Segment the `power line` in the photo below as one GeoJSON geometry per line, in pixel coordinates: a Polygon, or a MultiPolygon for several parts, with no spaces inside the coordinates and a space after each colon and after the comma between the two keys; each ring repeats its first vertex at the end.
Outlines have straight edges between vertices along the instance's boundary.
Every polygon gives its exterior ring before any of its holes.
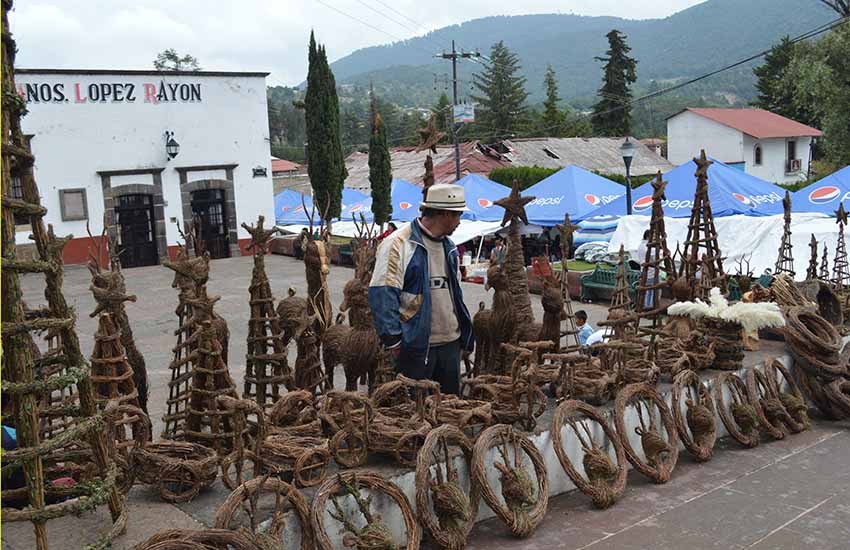
{"type": "MultiPolygon", "coordinates": [[[[395,19],[383,12],[368,4],[363,0],[357,0],[358,2],[374,12],[394,23],[418,35],[419,30],[395,19]]],[[[435,45],[442,50],[446,47],[430,37],[425,33],[421,37],[435,45]]],[[[381,1],[382,0],[375,0],[383,6],[406,19],[410,20],[410,19],[381,1]]]]}

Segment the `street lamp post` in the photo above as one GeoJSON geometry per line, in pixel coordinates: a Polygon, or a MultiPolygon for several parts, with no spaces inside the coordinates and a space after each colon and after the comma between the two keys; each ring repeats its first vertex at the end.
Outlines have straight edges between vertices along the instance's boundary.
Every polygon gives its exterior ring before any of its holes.
{"type": "Polygon", "coordinates": [[[630,167],[635,151],[635,146],[627,136],[620,149],[626,170],[626,195],[627,207],[626,211],[627,215],[632,215],[631,185],[630,176],[630,167]]]}

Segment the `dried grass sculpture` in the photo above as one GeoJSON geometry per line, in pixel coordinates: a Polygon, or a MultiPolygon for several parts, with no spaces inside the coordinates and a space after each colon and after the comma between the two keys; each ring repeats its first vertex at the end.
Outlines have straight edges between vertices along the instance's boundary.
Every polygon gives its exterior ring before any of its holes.
{"type": "Polygon", "coordinates": [[[288,521],[297,520],[300,532],[300,550],[312,550],[316,548],[315,538],[310,520],[310,508],[303,495],[291,485],[274,477],[264,476],[245,482],[233,491],[217,509],[213,524],[214,528],[238,533],[247,539],[255,541],[264,550],[284,547],[288,549],[296,547],[283,537],[288,521]]]}
{"type": "Polygon", "coordinates": [[[843,201],[835,212],[838,226],[838,237],[836,251],[833,263],[833,270],[832,283],[836,292],[840,294],[850,285],[850,268],[848,268],[848,264],[845,240],[845,234],[844,230],[848,222],[848,213],[844,210],[843,201]]]}
{"type": "MultiPolygon", "coordinates": [[[[777,258],[774,269],[774,275],[787,274],[793,279],[795,275],[794,266],[793,251],[791,239],[791,200],[790,193],[787,189],[783,200],[784,220],[783,229],[783,233],[777,258]]],[[[816,244],[815,246],[815,267],[816,265],[816,244]]]]}
{"type": "Polygon", "coordinates": [[[175,503],[186,502],[195,498],[201,490],[212,484],[218,476],[218,457],[214,450],[199,444],[165,440],[157,443],[149,443],[143,447],[139,447],[134,450],[134,461],[136,477],[143,483],[158,487],[160,497],[166,502],[175,503]]]}
{"type": "Polygon", "coordinates": [[[554,414],[552,425],[553,446],[561,466],[579,490],[590,497],[597,508],[604,509],[612,506],[625,490],[627,479],[627,470],[625,452],[622,444],[606,418],[598,409],[580,401],[571,399],[560,404],[554,414]],[[580,443],[583,454],[582,461],[583,476],[571,460],[563,444],[562,432],[567,424],[580,443]],[[605,437],[613,448],[616,461],[612,460],[609,452],[600,445],[593,436],[592,430],[587,425],[587,421],[593,421],[601,428],[605,437]],[[584,417],[577,417],[580,413],[584,417]]]}
{"type": "Polygon", "coordinates": [[[245,223],[241,225],[252,237],[247,249],[253,250],[253,269],[249,292],[250,313],[243,397],[254,400],[262,407],[270,407],[279,400],[285,389],[294,387],[294,382],[287,358],[287,349],[283,342],[280,323],[274,304],[274,299],[266,272],[264,259],[271,237],[277,233],[277,228],[264,229],[264,216],[260,215],[255,226],[250,226],[245,223]]]}
{"type": "Polygon", "coordinates": [[[277,435],[308,436],[319,436],[323,433],[313,394],[304,390],[297,390],[286,393],[267,413],[268,427],[269,433],[277,435]]]}
{"type": "Polygon", "coordinates": [[[647,384],[632,384],[622,388],[615,401],[615,424],[627,458],[638,471],[656,483],[667,483],[678,460],[678,440],[675,422],[665,401],[653,387],[647,384]],[[631,444],[625,420],[625,409],[628,404],[633,404],[637,413],[639,425],[633,429],[640,439],[644,460],[631,444]],[[662,428],[666,433],[666,437],[662,436],[662,428]]]}
{"type": "Polygon", "coordinates": [[[625,247],[621,244],[618,255],[618,266],[614,291],[606,320],[599,323],[600,326],[606,327],[606,335],[608,340],[625,340],[634,337],[631,313],[633,304],[630,295],[630,290],[626,279],[625,264],[625,247]]]}
{"type": "Polygon", "coordinates": [[[480,487],[485,502],[510,529],[514,536],[523,538],[529,536],[544,518],[548,504],[548,478],[545,464],[539,451],[530,440],[509,425],[499,424],[486,429],[478,439],[474,447],[471,473],[473,482],[480,487]],[[501,498],[489,484],[487,470],[487,457],[494,446],[499,454],[492,463],[500,473],[501,498]],[[529,472],[526,464],[530,461],[534,477],[529,472]]]}
{"type": "Polygon", "coordinates": [[[680,439],[686,449],[698,463],[710,460],[713,456],[713,451],[717,433],[715,405],[707,385],[702,382],[698,374],[692,370],[685,370],[676,375],[672,388],[672,412],[680,439]]]}
{"type": "Polygon", "coordinates": [[[502,223],[503,227],[510,222],[510,226],[504,267],[509,283],[509,288],[515,312],[516,328],[521,329],[532,325],[534,321],[533,311],[531,306],[527,275],[520,232],[520,223],[529,224],[524,206],[535,199],[531,196],[521,197],[518,181],[514,180],[512,186],[512,190],[509,196],[495,201],[493,203],[505,209],[502,223]]]}
{"type": "Polygon", "coordinates": [[[468,538],[477,516],[480,497],[480,487],[471,480],[468,488],[461,485],[454,456],[449,452],[449,444],[456,444],[461,452],[459,458],[466,463],[467,472],[471,472],[472,464],[472,446],[466,435],[455,426],[445,425],[434,429],[428,435],[418,456],[416,468],[416,504],[419,521],[441,548],[453,550],[461,550],[466,547],[468,538]]]}
{"type": "Polygon", "coordinates": [[[569,272],[567,260],[571,252],[574,242],[574,233],[580,226],[572,224],[568,213],[565,213],[564,223],[556,225],[556,229],[560,232],[561,259],[561,275],[560,279],[562,300],[564,304],[566,327],[562,334],[565,338],[566,349],[576,349],[580,347],[580,344],[571,299],[568,288],[568,276],[569,272]]]}
{"type": "Polygon", "coordinates": [[[781,402],[785,409],[797,425],[797,431],[803,431],[811,428],[811,422],[808,415],[808,406],[802,393],[796,382],[787,369],[779,359],[774,359],[765,363],[765,376],[773,384],[777,391],[781,402]]]}
{"type": "Polygon", "coordinates": [[[133,547],[132,550],[268,550],[256,541],[239,532],[224,529],[183,530],[179,529],[172,529],[159,532],[143,542],[133,547]]]}
{"type": "Polygon", "coordinates": [[[404,386],[406,392],[415,396],[415,403],[386,407],[374,407],[374,416],[370,417],[367,426],[367,435],[368,447],[372,451],[391,455],[400,465],[415,467],[418,453],[432,427],[425,405],[427,395],[435,395],[438,409],[441,396],[439,383],[428,380],[414,380],[398,374],[397,380],[404,386]]]}
{"type": "Polygon", "coordinates": [[[582,401],[598,406],[607,403],[613,396],[617,382],[615,373],[603,369],[600,361],[586,354],[548,354],[544,355],[544,359],[560,365],[559,377],[556,388],[556,393],[559,398],[573,399],[582,401]]]}
{"type": "Polygon", "coordinates": [[[42,206],[33,171],[34,159],[20,125],[20,118],[26,111],[26,103],[16,92],[14,62],[17,51],[8,23],[8,13],[12,8],[12,0],[2,1],[2,202],[2,297],[3,397],[11,403],[11,417],[4,416],[4,422],[15,426],[18,438],[18,449],[2,452],[3,470],[24,469],[25,487],[15,493],[3,490],[4,505],[13,497],[27,502],[24,509],[2,508],[3,521],[28,521],[33,523],[37,550],[48,550],[46,522],[57,517],[89,511],[108,503],[113,524],[109,532],[98,541],[97,548],[104,548],[126,528],[126,508],[116,486],[118,468],[113,456],[110,412],[98,412],[87,365],[80,350],[73,311],[66,302],[62,287],[63,268],[62,251],[69,238],[56,238],[50,225],[46,229],[43,218],[47,210],[42,206]],[[19,273],[42,274],[44,279],[47,306],[25,316],[19,273]],[[28,217],[37,254],[33,260],[18,260],[15,242],[15,216],[28,217]],[[53,486],[53,477],[45,475],[51,464],[57,462],[84,468],[89,475],[75,475],[78,485],[71,490],[53,486]],[[59,336],[59,347],[46,357],[37,360],[32,353],[33,333],[54,329],[59,336]],[[78,389],[78,402],[58,412],[53,406],[43,408],[43,400],[54,392],[74,385],[78,389]],[[72,423],[56,436],[42,440],[40,430],[42,421],[57,413],[72,418],[72,423]],[[22,198],[12,196],[13,178],[20,182],[22,198]],[[47,498],[68,498],[62,502],[47,505],[47,498]]]}
{"type": "MultiPolygon", "coordinates": [[[[308,288],[308,301],[311,313],[316,315],[316,326],[317,336],[321,339],[323,329],[329,326],[333,321],[333,316],[329,290],[327,284],[327,276],[330,270],[330,261],[327,249],[330,236],[330,220],[327,209],[322,213],[318,230],[318,239],[314,234],[315,203],[309,217],[309,238],[302,243],[304,257],[305,271],[308,288]]],[[[306,213],[306,207],[302,200],[302,205],[306,213]]],[[[328,207],[331,201],[327,201],[328,207]]]]}
{"type": "Polygon", "coordinates": [[[680,269],[679,276],[692,285],[696,280],[696,274],[701,268],[702,258],[706,259],[710,267],[707,273],[703,273],[701,277],[709,277],[710,287],[718,287],[725,295],[727,288],[726,276],[722,264],[722,256],[717,239],[717,232],[714,222],[708,191],[708,169],[712,162],[706,158],[705,151],[702,150],[699,158],[693,159],[697,166],[695,174],[697,182],[691,216],[680,269]]]}
{"type": "Polygon", "coordinates": [[[787,346],[797,365],[813,375],[826,380],[833,380],[838,379],[848,374],[847,360],[850,353],[850,346],[845,346],[841,337],[835,327],[824,319],[811,308],[797,306],[786,309],[787,324],[785,334],[787,346]]]}
{"type": "Polygon", "coordinates": [[[513,304],[513,299],[510,289],[510,282],[505,268],[495,263],[488,268],[485,290],[494,289],[491,309],[482,311],[476,314],[476,324],[482,331],[482,335],[476,335],[482,347],[476,347],[475,366],[474,372],[476,377],[480,374],[505,374],[506,368],[506,358],[500,347],[501,343],[509,343],[514,341],[517,324],[516,314],[513,304]]]}
{"type": "Polygon", "coordinates": [[[356,392],[346,392],[333,390],[322,396],[319,414],[327,434],[331,436],[330,449],[335,460],[341,467],[354,467],[364,464],[368,456],[369,447],[368,440],[368,426],[374,414],[371,401],[365,396],[356,392]]]}
{"type": "Polygon", "coordinates": [[[102,408],[109,400],[114,400],[121,404],[126,404],[139,407],[138,393],[133,380],[133,373],[120,340],[119,330],[110,314],[101,312],[98,322],[98,327],[94,336],[94,348],[91,358],[92,373],[91,379],[94,384],[95,400],[102,408]]]}
{"type": "Polygon", "coordinates": [[[435,426],[450,425],[459,429],[469,437],[476,438],[478,434],[493,423],[492,403],[482,400],[466,399],[453,395],[442,395],[438,401],[435,396],[429,396],[426,401],[427,413],[430,422],[435,426]]]}
{"type": "Polygon", "coordinates": [[[313,529],[316,536],[317,547],[321,550],[332,550],[336,547],[332,543],[325,524],[327,514],[342,526],[344,533],[342,538],[344,546],[358,550],[394,550],[403,548],[407,550],[418,550],[420,546],[421,532],[408,499],[398,486],[376,473],[364,471],[342,473],[326,481],[319,489],[314,500],[311,513],[313,529]],[[380,515],[372,510],[372,500],[377,493],[387,498],[400,510],[404,522],[406,541],[400,545],[395,541],[391,530],[383,521],[380,515]],[[351,511],[352,499],[356,507],[356,512],[351,511]],[[369,496],[363,496],[362,489],[369,491],[369,496]],[[334,510],[327,509],[329,499],[334,510]],[[362,519],[354,519],[359,515],[362,519]]]}
{"type": "Polygon", "coordinates": [[[753,368],[747,371],[746,380],[751,399],[755,406],[756,416],[762,429],[775,439],[784,439],[789,433],[802,431],[802,427],[794,421],[780,400],[776,380],[768,377],[761,370],[753,368]]]}
{"type": "Polygon", "coordinates": [[[721,419],[728,433],[743,446],[750,448],[758,446],[760,442],[760,435],[758,427],[758,420],[754,403],[744,381],[733,372],[725,372],[716,377],[713,384],[713,391],[716,408],[721,419]],[[728,392],[730,401],[727,407],[725,396],[728,392]]]}

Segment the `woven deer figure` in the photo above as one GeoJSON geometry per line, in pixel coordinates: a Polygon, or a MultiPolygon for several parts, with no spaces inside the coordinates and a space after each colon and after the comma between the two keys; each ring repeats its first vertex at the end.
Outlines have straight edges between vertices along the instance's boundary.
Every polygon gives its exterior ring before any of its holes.
{"type": "Polygon", "coordinates": [[[500,347],[502,343],[513,343],[516,330],[516,320],[512,297],[509,289],[510,283],[506,271],[496,263],[488,269],[486,289],[493,288],[494,293],[489,322],[488,340],[486,344],[488,360],[484,372],[492,374],[504,373],[505,369],[505,356],[500,347]]]}
{"type": "Polygon", "coordinates": [[[561,334],[561,321],[566,320],[566,311],[564,307],[564,300],[561,290],[561,285],[560,281],[554,274],[550,273],[543,279],[543,289],[541,297],[541,302],[544,312],[541,330],[537,340],[540,341],[551,341],[555,347],[552,352],[557,353],[559,346],[561,334]]]}

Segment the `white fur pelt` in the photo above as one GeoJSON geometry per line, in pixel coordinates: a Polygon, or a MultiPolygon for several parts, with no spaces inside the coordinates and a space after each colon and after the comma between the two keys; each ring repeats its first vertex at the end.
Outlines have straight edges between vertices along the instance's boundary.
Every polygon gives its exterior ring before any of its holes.
{"type": "Polygon", "coordinates": [[[730,306],[717,288],[712,288],[710,294],[710,298],[708,303],[698,300],[678,303],[671,305],[668,309],[668,314],[686,316],[695,319],[706,317],[720,318],[726,321],[738,323],[748,332],[765,328],[781,327],[785,325],[785,320],[777,304],[771,302],[751,303],[744,303],[740,302],[730,306]]]}

